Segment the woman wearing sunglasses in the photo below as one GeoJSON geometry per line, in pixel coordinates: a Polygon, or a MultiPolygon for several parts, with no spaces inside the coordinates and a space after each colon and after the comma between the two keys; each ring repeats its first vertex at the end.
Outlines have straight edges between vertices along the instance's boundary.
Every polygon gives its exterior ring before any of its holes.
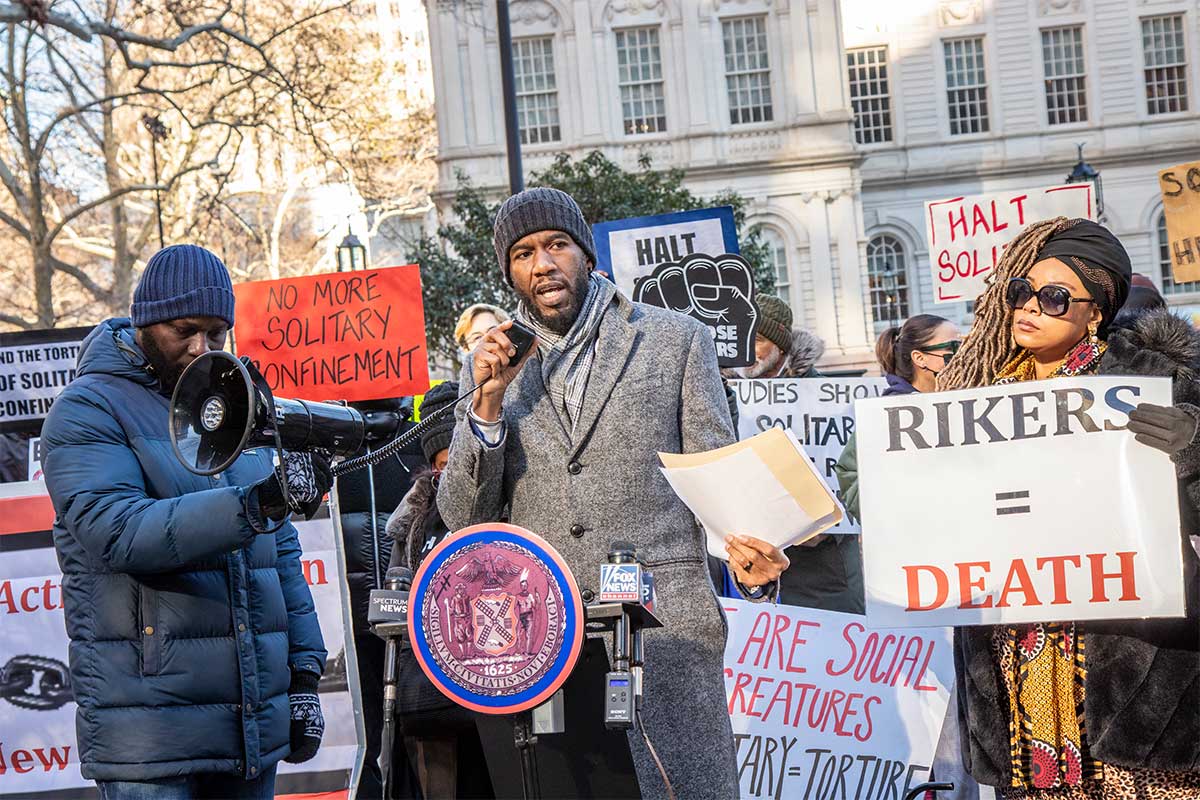
{"type": "MultiPolygon", "coordinates": [[[[979,782],[995,786],[1004,799],[1031,798],[1042,800],[1192,800],[1200,796],[1200,568],[1185,534],[1179,542],[1185,556],[1186,618],[956,628],[955,635],[957,686],[965,766],[979,782]]],[[[1174,379],[1174,408],[1141,405],[1129,415],[1136,442],[1168,452],[1177,466],[1185,533],[1195,533],[1196,508],[1191,498],[1200,496],[1200,446],[1196,446],[1200,395],[1195,379],[1200,362],[1200,340],[1187,323],[1162,310],[1144,313],[1126,330],[1107,330],[1129,294],[1132,267],[1125,249],[1112,233],[1094,222],[1060,218],[1032,224],[1010,243],[977,303],[976,323],[955,359],[939,377],[939,389],[957,389],[1057,377],[1097,374],[1168,376],[1174,379]]],[[[1061,502],[1088,502],[1084,495],[1061,502]]]]}
{"type": "MultiPolygon", "coordinates": [[[[887,396],[935,391],[937,377],[947,366],[961,345],[961,333],[954,323],[940,316],[924,314],[909,318],[903,325],[887,329],[877,339],[875,353],[888,386],[882,395],[887,396]]],[[[835,468],[841,491],[843,505],[854,519],[859,519],[859,504],[856,435],[852,433],[835,468]]],[[[852,611],[863,614],[865,606],[864,597],[859,596],[852,611]]],[[[860,596],[862,587],[858,585],[860,596]]]]}

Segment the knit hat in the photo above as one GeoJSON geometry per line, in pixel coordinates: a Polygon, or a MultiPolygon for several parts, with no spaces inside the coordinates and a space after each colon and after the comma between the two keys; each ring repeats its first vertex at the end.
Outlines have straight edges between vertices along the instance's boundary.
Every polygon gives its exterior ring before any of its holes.
{"type": "MultiPolygon", "coordinates": [[[[427,461],[432,464],[435,454],[450,446],[456,422],[454,414],[449,414],[431,425],[421,434],[421,446],[427,461]]],[[[458,382],[446,381],[430,388],[425,394],[420,407],[421,417],[425,419],[436,411],[454,402],[459,394],[458,382]]]]}
{"type": "Polygon", "coordinates": [[[773,295],[760,292],[755,295],[755,302],[759,311],[759,319],[757,333],[765,337],[776,345],[783,354],[789,354],[792,344],[791,328],[793,320],[793,315],[789,306],[781,299],[773,295]]]}
{"type": "Polygon", "coordinates": [[[509,252],[514,244],[529,234],[545,230],[554,230],[566,232],[585,253],[594,265],[597,261],[591,228],[586,222],[578,205],[569,194],[546,186],[525,190],[508,198],[499,208],[494,224],[493,242],[496,256],[506,280],[512,285],[509,264],[509,252]]]}
{"type": "Polygon", "coordinates": [[[234,322],[235,298],[229,273],[222,261],[210,251],[195,245],[173,245],[156,252],[148,262],[134,291],[130,314],[134,327],[143,327],[165,321],[190,317],[212,316],[222,319],[233,328],[234,322]]]}

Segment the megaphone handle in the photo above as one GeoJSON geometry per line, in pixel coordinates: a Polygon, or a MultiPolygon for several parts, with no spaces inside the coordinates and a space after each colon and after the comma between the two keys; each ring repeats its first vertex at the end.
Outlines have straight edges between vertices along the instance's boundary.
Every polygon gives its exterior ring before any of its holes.
{"type": "Polygon", "coordinates": [[[426,416],[415,426],[373,452],[347,460],[335,465],[332,470],[335,477],[379,463],[388,458],[422,435],[429,426],[453,412],[458,403],[472,395],[484,385],[480,384],[460,395],[455,401],[440,408],[426,416]]]}
{"type": "Polygon", "coordinates": [[[290,490],[287,478],[283,448],[278,428],[274,423],[275,419],[275,406],[272,392],[261,375],[257,370],[249,370],[255,389],[266,401],[269,418],[272,422],[271,429],[275,444],[277,465],[273,467],[276,477],[281,488],[285,508],[289,510],[275,526],[259,531],[254,519],[250,519],[250,524],[260,534],[267,535],[275,533],[290,521],[292,504],[290,490]]]}

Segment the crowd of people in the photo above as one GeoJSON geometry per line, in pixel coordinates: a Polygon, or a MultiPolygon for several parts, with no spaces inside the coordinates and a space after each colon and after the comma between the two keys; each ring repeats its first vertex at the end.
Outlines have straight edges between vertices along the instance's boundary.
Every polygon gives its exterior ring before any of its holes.
{"type": "MultiPolygon", "coordinates": [[[[662,629],[646,633],[644,726],[658,754],[637,734],[627,739],[644,797],[665,796],[660,763],[678,798],[732,799],[740,795],[723,676],[725,624],[717,595],[858,613],[865,610],[860,536],[825,535],[782,550],[754,537],[730,536],[725,560],[707,555],[703,531],[658,470],[657,452],[701,452],[733,443],[738,427],[727,379],[816,378],[824,344],[794,324],[790,308],[776,297],[760,294],[756,364],[721,375],[708,329],[685,316],[631,302],[598,272],[590,227],[571,196],[540,187],[512,196],[500,207],[493,231],[497,265],[520,302],[511,313],[488,304],[467,307],[454,331],[464,364],[458,380],[436,384],[422,399],[425,413],[455,402],[465,388],[480,387],[446,422],[425,429],[418,446],[337,482],[368,746],[360,797],[380,797],[379,742],[383,649],[366,625],[366,597],[390,565],[416,569],[435,545],[466,525],[507,520],[545,537],[567,560],[588,603],[595,598],[595,575],[613,540],[629,540],[655,575],[662,629]],[[536,331],[536,345],[519,360],[508,334],[515,318],[536,331]]],[[[309,759],[320,744],[323,723],[316,688],[327,658],[288,514],[310,512],[334,481],[320,454],[289,454],[284,470],[249,452],[218,477],[193,476],[176,461],[167,438],[167,400],[184,366],[206,351],[222,348],[236,318],[230,276],[215,254],[178,244],[152,257],[135,291],[130,318],[105,321],[84,342],[77,377],[56,402],[44,427],[44,471],[56,514],[54,538],[62,569],[82,769],[106,798],[271,797],[277,762],[309,759]]],[[[955,630],[956,687],[934,766],[934,776],[956,782],[956,798],[990,785],[1006,800],[1179,800],[1200,797],[1200,575],[1189,535],[1200,534],[1200,337],[1138,276],[1118,238],[1096,222],[1060,218],[1031,224],[1009,246],[977,302],[970,332],[938,316],[918,315],[879,336],[876,353],[891,396],[1090,374],[1159,375],[1175,381],[1172,407],[1140,406],[1129,415],[1137,443],[1170,453],[1178,474],[1188,616],[1180,619],[962,627],[955,630]]],[[[494,797],[474,717],[440,695],[409,655],[399,667],[403,738],[396,743],[396,797],[494,797]]],[[[858,445],[852,438],[835,469],[848,511],[858,517],[858,445]]],[[[362,410],[407,416],[404,400],[382,400],[362,410]]]]}

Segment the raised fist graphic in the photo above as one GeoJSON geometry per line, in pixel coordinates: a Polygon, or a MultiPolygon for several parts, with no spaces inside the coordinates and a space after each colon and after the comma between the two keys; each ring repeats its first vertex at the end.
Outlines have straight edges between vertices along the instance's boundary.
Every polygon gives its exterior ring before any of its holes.
{"type": "Polygon", "coordinates": [[[711,330],[721,367],[748,366],[755,362],[754,343],[759,313],[754,303],[754,278],[750,266],[741,256],[734,254],[711,255],[697,253],[689,255],[680,261],[661,264],[649,275],[635,282],[632,300],[686,314],[706,324],[711,330]]]}

